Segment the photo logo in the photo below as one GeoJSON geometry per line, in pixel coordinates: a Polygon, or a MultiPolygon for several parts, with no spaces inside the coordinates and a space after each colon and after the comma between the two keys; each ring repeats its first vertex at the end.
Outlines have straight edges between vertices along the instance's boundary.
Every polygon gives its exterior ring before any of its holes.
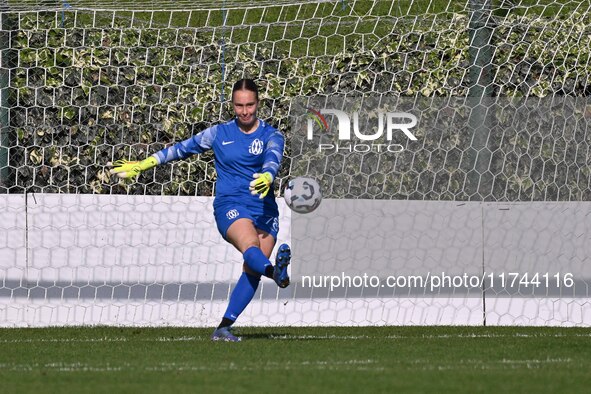
{"type": "Polygon", "coordinates": [[[394,135],[403,134],[409,141],[417,141],[416,136],[409,130],[417,125],[418,121],[417,117],[411,113],[401,112],[377,112],[377,128],[371,133],[362,132],[359,125],[359,112],[353,112],[351,117],[344,111],[333,109],[322,109],[318,111],[307,107],[308,116],[307,123],[307,139],[312,140],[314,136],[314,130],[319,129],[323,132],[329,132],[329,126],[324,115],[331,115],[338,120],[338,144],[328,143],[319,143],[318,151],[333,151],[366,152],[372,151],[397,153],[404,151],[404,146],[398,143],[391,143],[394,135]],[[385,136],[387,143],[374,143],[385,136]],[[355,140],[362,141],[364,143],[350,143],[355,140]],[[353,137],[351,131],[353,129],[353,137]]]}
{"type": "MultiPolygon", "coordinates": [[[[309,135],[311,128],[311,123],[312,121],[316,123],[319,127],[320,129],[324,131],[328,131],[329,127],[327,122],[325,118],[320,112],[315,110],[311,108],[307,108],[308,114],[308,135],[309,135]]],[[[310,139],[310,137],[307,138],[310,139]]]]}

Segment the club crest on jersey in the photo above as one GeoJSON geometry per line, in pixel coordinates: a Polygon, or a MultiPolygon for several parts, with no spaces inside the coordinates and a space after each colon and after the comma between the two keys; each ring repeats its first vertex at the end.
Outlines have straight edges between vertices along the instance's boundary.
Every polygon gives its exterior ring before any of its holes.
{"type": "Polygon", "coordinates": [[[262,142],[259,138],[253,140],[249,147],[249,153],[250,153],[254,155],[260,155],[263,151],[263,140],[262,142]]]}
{"type": "Polygon", "coordinates": [[[227,218],[230,220],[234,219],[239,216],[239,212],[235,209],[232,209],[226,213],[227,218]]]}

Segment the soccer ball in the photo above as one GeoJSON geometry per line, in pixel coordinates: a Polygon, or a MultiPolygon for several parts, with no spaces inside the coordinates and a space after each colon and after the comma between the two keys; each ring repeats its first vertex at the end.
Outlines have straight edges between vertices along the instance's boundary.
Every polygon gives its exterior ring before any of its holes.
{"type": "Polygon", "coordinates": [[[319,205],[322,199],[322,195],[319,184],[315,179],[307,177],[296,177],[288,182],[287,186],[284,191],[284,199],[291,210],[301,214],[309,213],[315,210],[319,205]]]}

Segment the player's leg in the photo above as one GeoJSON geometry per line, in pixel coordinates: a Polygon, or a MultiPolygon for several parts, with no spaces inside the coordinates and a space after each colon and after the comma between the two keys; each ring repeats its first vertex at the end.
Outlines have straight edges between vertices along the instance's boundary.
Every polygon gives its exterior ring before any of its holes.
{"type": "MultiPolygon", "coordinates": [[[[290,281],[287,268],[290,262],[291,256],[290,248],[286,243],[279,246],[276,257],[276,263],[272,273],[272,277],[279,287],[284,288],[288,286],[290,281]]],[[[270,257],[276,242],[276,234],[272,235],[266,231],[257,228],[259,239],[260,248],[267,257],[270,257]]],[[[244,268],[248,273],[248,267],[244,264],[244,268]]]]}
{"type": "Polygon", "coordinates": [[[273,273],[273,267],[269,258],[275,242],[273,238],[271,245],[268,237],[259,237],[259,233],[250,219],[238,219],[229,227],[226,233],[226,239],[240,251],[243,255],[245,266],[245,271],[251,274],[260,275],[264,275],[271,278],[273,273]],[[261,239],[263,242],[261,245],[261,239]]]}
{"type": "Polygon", "coordinates": [[[270,234],[268,232],[258,228],[256,230],[259,241],[260,248],[265,256],[268,258],[270,258],[276,242],[276,239],[270,234]]]}
{"type": "Polygon", "coordinates": [[[238,219],[231,224],[227,229],[225,238],[241,252],[244,258],[243,271],[230,296],[228,307],[220,324],[211,337],[214,340],[239,341],[240,339],[232,334],[229,330],[231,326],[248,305],[252,299],[258,287],[261,274],[266,274],[271,277],[274,269],[268,258],[273,248],[274,238],[271,245],[269,237],[265,237],[264,234],[259,235],[253,224],[252,220],[248,219],[238,219]]]}
{"type": "MultiPolygon", "coordinates": [[[[216,216],[218,227],[224,238],[239,250],[244,256],[243,272],[231,294],[228,307],[220,324],[212,336],[213,340],[237,341],[241,340],[230,332],[230,328],[252,299],[258,287],[261,274],[274,279],[278,285],[285,287],[289,282],[286,269],[289,262],[282,264],[285,268],[278,272],[270,263],[269,258],[275,245],[278,228],[278,219],[274,217],[262,219],[258,217],[253,218],[245,211],[234,208],[236,212],[232,215],[222,215],[226,211],[220,210],[221,214],[216,216]]],[[[278,253],[278,261],[284,261],[286,256],[282,248],[283,244],[278,253]]]]}
{"type": "MultiPolygon", "coordinates": [[[[220,324],[220,327],[228,327],[232,325],[252,300],[259,284],[261,275],[253,271],[249,264],[245,261],[243,264],[243,272],[231,294],[228,307],[220,324]]],[[[275,268],[270,264],[271,269],[266,270],[265,275],[274,279],[280,287],[286,287],[289,283],[289,277],[287,274],[287,266],[289,263],[289,249],[285,243],[280,248],[277,254],[277,264],[275,268]]],[[[268,260],[274,248],[276,242],[275,237],[263,230],[259,229],[255,229],[258,240],[258,247],[263,254],[268,260]]],[[[232,239],[235,246],[241,250],[239,247],[248,248],[257,247],[251,242],[247,244],[245,236],[242,240],[232,234],[227,239],[232,239]]],[[[244,233],[251,231],[239,224],[236,228],[243,230],[244,233]]]]}
{"type": "MultiPolygon", "coordinates": [[[[254,224],[258,232],[264,236],[259,238],[261,245],[264,239],[269,240],[268,247],[265,252],[269,256],[275,244],[279,230],[279,224],[278,215],[263,215],[259,216],[256,216],[254,224]]],[[[291,252],[290,247],[286,244],[282,244],[278,247],[277,251],[273,273],[273,279],[280,288],[284,288],[288,286],[290,282],[288,271],[288,267],[291,259],[291,252]]]]}
{"type": "MultiPolygon", "coordinates": [[[[259,234],[259,241],[261,248],[267,256],[270,256],[276,241],[279,229],[279,221],[277,215],[262,215],[258,216],[255,216],[254,224],[259,234]]],[[[290,281],[287,269],[290,263],[291,257],[291,250],[287,244],[283,244],[278,247],[272,278],[280,288],[284,288],[288,286],[290,281]]]]}

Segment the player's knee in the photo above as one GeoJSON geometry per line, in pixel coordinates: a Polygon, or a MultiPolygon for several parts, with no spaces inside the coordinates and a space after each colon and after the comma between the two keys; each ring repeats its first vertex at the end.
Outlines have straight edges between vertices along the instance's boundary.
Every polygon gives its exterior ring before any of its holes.
{"type": "Polygon", "coordinates": [[[243,252],[244,252],[252,247],[255,247],[260,248],[260,243],[257,237],[256,239],[252,239],[246,240],[243,242],[242,247],[243,252]]]}

